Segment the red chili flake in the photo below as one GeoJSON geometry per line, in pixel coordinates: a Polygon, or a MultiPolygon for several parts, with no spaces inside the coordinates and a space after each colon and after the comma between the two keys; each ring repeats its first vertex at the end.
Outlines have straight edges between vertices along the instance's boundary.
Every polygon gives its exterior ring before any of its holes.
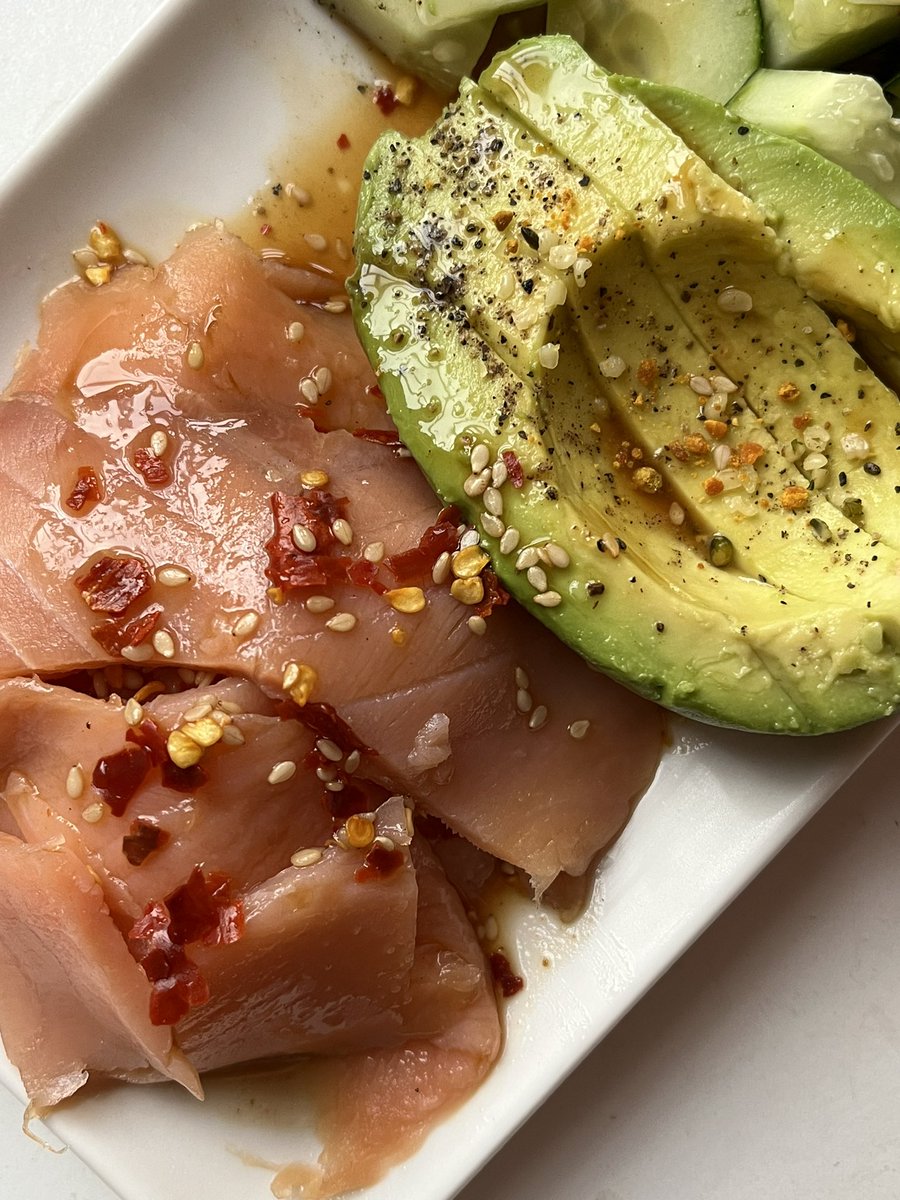
{"type": "Polygon", "coordinates": [[[384,399],[383,393],[378,383],[373,383],[366,386],[365,391],[366,394],[379,399],[384,399]]]}
{"type": "Polygon", "coordinates": [[[187,956],[182,945],[177,943],[171,935],[171,918],[165,902],[153,901],[147,905],[143,915],[135,923],[127,935],[130,951],[144,971],[152,986],[149,1010],[151,1023],[158,1026],[175,1024],[194,1007],[207,1002],[209,998],[209,987],[199,969],[187,956]]]}
{"type": "Polygon", "coordinates": [[[391,86],[385,83],[378,84],[373,93],[373,101],[382,113],[383,115],[387,116],[391,114],[397,106],[399,102],[391,86]]]}
{"type": "Polygon", "coordinates": [[[260,228],[260,234],[263,236],[269,236],[272,231],[272,226],[268,223],[264,223],[260,228]]]}
{"type": "Polygon", "coordinates": [[[152,766],[152,755],[145,747],[138,745],[127,745],[122,751],[102,757],[97,761],[92,774],[92,783],[115,816],[121,816],[129,803],[140,787],[152,766]]]}
{"type": "Polygon", "coordinates": [[[343,823],[348,817],[361,813],[373,812],[392,794],[389,790],[372,781],[348,777],[340,771],[337,775],[345,785],[340,792],[324,791],[323,802],[328,813],[337,823],[343,823]]]}
{"type": "Polygon", "coordinates": [[[339,136],[336,143],[338,148],[343,151],[347,150],[351,144],[349,139],[346,133],[342,132],[339,136]]]}
{"type": "Polygon", "coordinates": [[[325,738],[334,742],[346,755],[356,749],[360,754],[371,755],[375,753],[355,736],[349,725],[341,718],[329,703],[309,702],[301,708],[290,701],[291,711],[284,714],[295,718],[319,738],[325,738]]]}
{"type": "Polygon", "coordinates": [[[509,998],[521,991],[524,987],[524,979],[514,972],[507,957],[500,951],[495,951],[488,957],[492,976],[504,997],[509,998]]]}
{"type": "Polygon", "coordinates": [[[126,742],[143,747],[150,753],[152,765],[158,765],[168,759],[165,735],[153,719],[145,716],[138,726],[129,728],[125,735],[126,742]]]}
{"type": "Polygon", "coordinates": [[[153,604],[138,616],[126,622],[113,619],[92,628],[91,633],[93,637],[109,654],[120,655],[125,647],[133,647],[145,642],[157,624],[163,611],[161,604],[153,604]]]}
{"type": "Polygon", "coordinates": [[[208,779],[207,773],[198,763],[188,767],[177,766],[167,755],[161,764],[163,786],[175,791],[185,794],[195,793],[208,779]]]}
{"type": "Polygon", "coordinates": [[[207,875],[200,866],[196,866],[187,881],[164,899],[171,918],[169,930],[173,940],[182,945],[200,941],[208,945],[229,944],[239,940],[244,930],[243,906],[240,900],[233,900],[230,877],[222,872],[211,872],[207,875]]]}
{"type": "Polygon", "coordinates": [[[354,876],[355,881],[361,883],[385,879],[396,872],[402,865],[404,860],[404,854],[398,849],[389,850],[377,842],[368,852],[361,866],[356,869],[354,876]]]}
{"type": "Polygon", "coordinates": [[[457,528],[459,521],[459,513],[453,506],[442,509],[436,522],[425,531],[415,548],[388,556],[383,562],[401,585],[407,585],[420,580],[429,575],[440,554],[454,550],[458,544],[457,528]]]}
{"type": "Polygon", "coordinates": [[[524,472],[517,456],[512,450],[505,450],[501,452],[501,457],[506,465],[508,478],[514,488],[521,488],[524,484],[524,472]]]}
{"type": "Polygon", "coordinates": [[[93,467],[89,466],[78,467],[76,481],[69,496],[64,503],[71,511],[79,512],[88,504],[101,500],[103,495],[100,481],[93,467]]]}
{"type": "Polygon", "coordinates": [[[127,555],[105,555],[96,561],[86,570],[76,576],[74,582],[81,592],[85,602],[92,611],[121,616],[133,602],[145,594],[152,585],[152,578],[146,564],[136,557],[127,555]]]}
{"type": "Polygon", "coordinates": [[[156,488],[166,486],[172,482],[172,474],[168,465],[159,457],[151,451],[145,448],[140,448],[134,452],[133,460],[134,466],[141,475],[148,486],[156,488]]]}
{"type": "Polygon", "coordinates": [[[265,574],[273,583],[289,590],[345,581],[351,560],[327,555],[327,551],[337,542],[332,530],[334,521],[346,516],[347,498],[335,498],[331,493],[317,489],[309,489],[299,496],[276,492],[270,497],[275,529],[273,537],[264,545],[270,562],[265,574]],[[311,552],[299,550],[291,536],[295,524],[306,528],[315,536],[316,550],[311,552]]]}
{"type": "Polygon", "coordinates": [[[140,866],[155,851],[161,849],[169,839],[169,834],[154,822],[143,818],[139,818],[132,821],[129,832],[123,837],[122,848],[124,856],[131,865],[140,866]]]}
{"type": "Polygon", "coordinates": [[[484,587],[484,596],[482,600],[474,609],[474,614],[487,619],[495,607],[506,605],[511,597],[508,592],[499,581],[494,571],[487,567],[482,570],[480,577],[484,587]]]}
{"type": "Polygon", "coordinates": [[[352,562],[347,571],[348,581],[359,587],[368,587],[377,594],[381,595],[388,590],[386,586],[379,577],[379,566],[365,559],[360,559],[352,562]]]}
{"type": "Polygon", "coordinates": [[[405,448],[397,431],[393,429],[357,428],[351,432],[354,437],[374,443],[379,444],[396,452],[405,448]]]}

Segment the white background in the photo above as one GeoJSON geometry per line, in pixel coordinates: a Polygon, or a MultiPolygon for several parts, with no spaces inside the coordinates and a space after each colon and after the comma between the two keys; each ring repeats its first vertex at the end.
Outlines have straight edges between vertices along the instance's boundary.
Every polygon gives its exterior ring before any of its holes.
{"type": "MultiPolygon", "coordinates": [[[[900,735],[895,734],[620,1025],[531,1122],[463,1193],[464,1200],[889,1200],[900,1196],[900,808],[900,735]]],[[[3,66],[0,76],[0,175],[12,164],[160,4],[158,0],[45,0],[35,6],[0,0],[3,66]]],[[[51,1156],[20,1134],[21,1106],[0,1088],[0,1196],[8,1200],[114,1200],[114,1195],[73,1155],[51,1156]]]]}

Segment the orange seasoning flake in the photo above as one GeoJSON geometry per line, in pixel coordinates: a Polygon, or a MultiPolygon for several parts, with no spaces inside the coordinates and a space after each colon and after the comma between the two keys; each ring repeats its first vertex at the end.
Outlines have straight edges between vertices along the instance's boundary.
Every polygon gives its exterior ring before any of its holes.
{"type": "Polygon", "coordinates": [[[715,496],[721,494],[724,490],[724,485],[721,479],[714,476],[707,478],[703,483],[704,492],[709,496],[715,496]]]}
{"type": "Polygon", "coordinates": [[[739,445],[736,449],[735,453],[738,465],[754,465],[765,453],[764,447],[757,443],[753,442],[746,442],[739,445]]]}
{"type": "Polygon", "coordinates": [[[807,506],[809,498],[809,493],[807,488],[801,485],[790,485],[784,488],[779,499],[782,508],[791,511],[801,510],[807,506]]]}

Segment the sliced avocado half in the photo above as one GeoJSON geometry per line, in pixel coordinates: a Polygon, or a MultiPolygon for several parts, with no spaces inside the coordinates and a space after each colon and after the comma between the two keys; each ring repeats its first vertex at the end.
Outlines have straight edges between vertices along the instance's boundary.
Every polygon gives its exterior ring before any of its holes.
{"type": "Polygon", "coordinates": [[[417,141],[385,134],[368,161],[357,224],[357,270],[351,286],[355,317],[401,435],[438,492],[477,526],[503,580],[516,598],[596,666],[665,705],[709,721],[764,731],[814,733],[851,726],[891,713],[900,698],[900,530],[885,478],[862,498],[840,490],[845,458],[857,483],[879,481],[852,452],[856,404],[828,401],[863,376],[877,403],[885,390],[817,307],[777,271],[778,241],[751,200],[731,188],[640,103],[619,93],[568,38],[526,42],[494,61],[479,87],[469,82],[429,134],[417,141]],[[895,521],[890,537],[864,520],[865,510],[895,521]]]}

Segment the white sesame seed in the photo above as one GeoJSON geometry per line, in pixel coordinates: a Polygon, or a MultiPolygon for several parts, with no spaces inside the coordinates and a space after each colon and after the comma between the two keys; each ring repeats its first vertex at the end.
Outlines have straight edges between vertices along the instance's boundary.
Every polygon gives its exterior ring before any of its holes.
{"type": "Polygon", "coordinates": [[[508,475],[508,469],[506,463],[502,457],[498,457],[491,469],[491,484],[496,488],[500,488],[507,481],[508,475]]]}
{"type": "Polygon", "coordinates": [[[192,369],[198,370],[203,367],[205,359],[204,349],[197,341],[191,343],[187,355],[187,365],[192,369]]]}
{"type": "Polygon", "coordinates": [[[556,343],[546,343],[539,348],[538,357],[541,366],[547,369],[553,369],[558,366],[559,360],[559,345],[556,343]]]}
{"type": "Polygon", "coordinates": [[[488,513],[482,516],[481,520],[481,524],[484,531],[488,536],[500,539],[505,531],[505,526],[502,520],[498,516],[488,513]]]}
{"type": "Polygon", "coordinates": [[[344,765],[344,769],[347,774],[353,774],[358,769],[361,759],[360,751],[355,749],[348,754],[344,765]]]}
{"type": "Polygon", "coordinates": [[[517,687],[527,689],[529,686],[529,677],[526,671],[520,667],[516,667],[515,672],[515,679],[517,687]]]}
{"type": "Polygon", "coordinates": [[[295,661],[289,661],[284,668],[282,678],[282,689],[289,692],[299,681],[301,672],[299,663],[295,661]]]}
{"type": "Polygon", "coordinates": [[[669,518],[673,525],[680,526],[685,521],[685,512],[681,505],[674,501],[670,506],[669,511],[669,518]]]}
{"type": "Polygon", "coordinates": [[[345,300],[338,298],[332,298],[325,302],[322,307],[327,312],[333,314],[340,314],[345,312],[348,306],[345,300]]]}
{"type": "Polygon", "coordinates": [[[305,603],[306,609],[310,612],[316,614],[331,610],[334,606],[335,602],[333,598],[323,595],[313,595],[308,598],[305,603]]]}
{"type": "Polygon", "coordinates": [[[870,453],[870,446],[868,440],[859,433],[852,432],[841,436],[841,447],[847,458],[852,460],[863,459],[870,453]]]}
{"type": "Polygon", "coordinates": [[[467,627],[472,633],[478,636],[483,636],[487,628],[487,624],[484,618],[477,615],[473,615],[467,619],[467,627]]]}
{"type": "Polygon", "coordinates": [[[301,207],[311,204],[311,196],[308,191],[292,182],[289,182],[284,189],[286,195],[294,200],[301,207]]]}
{"type": "Polygon", "coordinates": [[[198,702],[183,713],[182,719],[185,723],[203,719],[211,714],[213,710],[213,705],[209,702],[198,702]]]}
{"type": "Polygon", "coordinates": [[[80,765],[73,765],[67,773],[66,782],[66,792],[70,799],[78,799],[83,793],[85,785],[85,778],[83,770],[80,765]]]}
{"type": "Polygon", "coordinates": [[[125,247],[122,251],[122,256],[129,265],[148,266],[148,259],[142,252],[130,247],[125,247]]]}
{"type": "Polygon", "coordinates": [[[260,614],[254,611],[248,611],[236,619],[232,626],[232,634],[235,638],[242,639],[252,636],[256,631],[259,625],[260,619],[260,614]]]}
{"type": "Polygon", "coordinates": [[[483,501],[486,511],[495,516],[501,516],[503,512],[503,500],[502,495],[498,488],[489,485],[485,490],[483,496],[483,501]]]}
{"type": "Polygon", "coordinates": [[[445,551],[439,555],[432,569],[432,580],[437,585],[444,583],[448,578],[450,573],[451,557],[449,552],[445,551]]]}
{"type": "Polygon", "coordinates": [[[327,783],[334,780],[337,776],[337,771],[336,767],[332,765],[322,766],[317,767],[315,773],[320,782],[327,783]]]}
{"type": "Polygon", "coordinates": [[[306,552],[311,552],[315,551],[317,544],[315,534],[306,526],[299,524],[295,524],[292,528],[291,534],[292,540],[297,549],[306,552]]]}
{"type": "Polygon", "coordinates": [[[544,592],[547,590],[548,582],[546,573],[542,567],[536,565],[529,568],[526,573],[526,577],[530,585],[538,592],[544,592]]]}
{"type": "Polygon", "coordinates": [[[235,723],[224,727],[221,741],[226,744],[231,745],[240,745],[244,743],[245,739],[241,730],[235,723]]]}
{"type": "Polygon", "coordinates": [[[314,380],[310,378],[305,378],[300,381],[298,386],[300,393],[307,405],[313,405],[317,404],[320,397],[319,391],[314,380]]]}
{"type": "Polygon", "coordinates": [[[717,470],[721,470],[728,466],[731,459],[731,448],[725,444],[719,444],[714,447],[712,456],[714,464],[717,470]]]}
{"type": "Polygon", "coordinates": [[[343,757],[343,753],[340,748],[333,740],[326,738],[318,738],[315,744],[316,749],[327,759],[333,762],[339,762],[343,757]]]}
{"type": "Polygon", "coordinates": [[[491,461],[491,452],[483,442],[479,442],[475,447],[469,457],[469,466],[472,467],[472,475],[479,475],[491,461]]]}
{"type": "Polygon", "coordinates": [[[150,448],[153,454],[161,458],[165,453],[168,447],[168,437],[164,430],[156,430],[151,434],[150,441],[150,448]]]}
{"type": "Polygon", "coordinates": [[[72,256],[77,266],[83,270],[89,267],[94,267],[98,266],[100,261],[95,251],[88,247],[83,247],[73,252],[72,256]]]}
{"type": "Polygon", "coordinates": [[[158,630],[153,634],[152,641],[153,649],[161,656],[165,658],[174,658],[176,649],[174,638],[171,633],[166,630],[158,630]]]}
{"type": "Polygon", "coordinates": [[[333,523],[331,527],[333,533],[336,539],[344,545],[350,545],[353,540],[353,533],[352,528],[347,520],[343,518],[338,518],[333,523]]]}
{"type": "Polygon", "coordinates": [[[218,707],[224,712],[230,715],[241,715],[244,710],[238,703],[231,701],[219,699],[217,702],[218,707]]]}
{"type": "Polygon", "coordinates": [[[323,235],[315,233],[309,233],[304,236],[304,240],[310,248],[316,251],[322,251],[326,249],[327,245],[327,240],[323,235]]]}
{"type": "Polygon", "coordinates": [[[570,557],[567,551],[562,547],[555,543],[548,543],[544,549],[549,562],[554,566],[561,569],[567,568],[570,564],[570,557]]]}
{"type": "Polygon", "coordinates": [[[82,819],[89,824],[94,824],[99,822],[105,814],[106,810],[106,806],[101,802],[97,801],[87,806],[82,812],[82,819]]]}
{"type": "Polygon", "coordinates": [[[601,541],[606,551],[613,558],[617,558],[620,553],[620,548],[617,539],[611,533],[607,533],[602,536],[601,541]]]}
{"type": "Polygon", "coordinates": [[[363,551],[363,556],[367,561],[375,563],[381,562],[384,557],[385,551],[385,547],[383,542],[378,541],[367,544],[363,551]]]}
{"type": "Polygon", "coordinates": [[[312,378],[320,396],[327,393],[332,386],[333,378],[332,371],[326,366],[319,366],[312,371],[312,378]]]}
{"type": "Polygon", "coordinates": [[[313,865],[321,861],[323,854],[323,850],[319,848],[310,848],[297,851],[291,857],[291,864],[295,867],[301,868],[313,865]]]}
{"type": "Polygon", "coordinates": [[[705,377],[698,375],[694,375],[690,377],[689,386],[696,395],[711,396],[713,392],[712,384],[705,377]]]}
{"type": "Polygon", "coordinates": [[[546,722],[548,715],[548,711],[545,705],[539,705],[534,710],[529,720],[528,724],[530,729],[535,730],[540,729],[546,722]]]}
{"type": "Polygon", "coordinates": [[[272,785],[280,784],[287,781],[293,777],[296,772],[297,767],[295,762],[290,760],[284,760],[274,764],[267,778],[267,782],[272,785]]]}
{"type": "Polygon", "coordinates": [[[326,622],[326,627],[333,631],[342,633],[351,631],[357,623],[357,618],[352,614],[348,612],[340,612],[326,622]]]}
{"type": "Polygon", "coordinates": [[[513,273],[506,269],[502,274],[497,289],[497,300],[504,301],[509,299],[513,296],[515,288],[515,279],[513,273]]]}
{"type": "Polygon", "coordinates": [[[486,467],[478,473],[469,474],[463,485],[463,489],[466,495],[472,498],[480,496],[484,493],[490,483],[491,473],[489,468],[486,467]]]}
{"type": "Polygon", "coordinates": [[[565,303],[567,292],[565,283],[562,279],[556,278],[551,280],[547,287],[545,295],[545,301],[548,312],[549,311],[558,307],[565,303]]]}
{"type": "Polygon", "coordinates": [[[540,606],[549,608],[558,606],[561,602],[562,598],[558,592],[550,590],[539,593],[534,596],[534,602],[540,606]]]}
{"type": "Polygon", "coordinates": [[[305,327],[301,321],[294,321],[287,326],[286,335],[291,342],[298,343],[303,339],[305,332],[305,327]]]}
{"type": "Polygon", "coordinates": [[[519,712],[526,713],[532,709],[533,701],[530,692],[524,687],[517,688],[516,699],[516,706],[519,712]]]}
{"type": "Polygon", "coordinates": [[[192,575],[187,569],[176,565],[168,565],[159,569],[156,574],[157,582],[161,585],[167,587],[176,587],[185,585],[192,581],[192,575]]]}
{"type": "Polygon", "coordinates": [[[212,683],[215,677],[215,672],[206,670],[197,670],[194,674],[194,685],[199,688],[205,687],[212,683]]]}
{"type": "Polygon", "coordinates": [[[502,554],[507,555],[511,553],[517,548],[520,538],[519,530],[514,527],[508,527],[505,531],[500,541],[499,549],[502,554]]]}
{"type": "Polygon", "coordinates": [[[539,553],[537,547],[529,546],[522,550],[517,557],[515,565],[517,571],[526,570],[539,562],[539,553]]]}
{"type": "Polygon", "coordinates": [[[121,652],[121,656],[129,661],[136,662],[144,662],[151,658],[153,653],[153,648],[145,642],[135,646],[124,646],[121,652]]]}
{"type": "Polygon", "coordinates": [[[345,786],[344,781],[339,778],[338,777],[325,783],[326,790],[332,793],[337,793],[343,790],[345,786]]]}
{"type": "Polygon", "coordinates": [[[624,359],[617,355],[611,355],[598,364],[601,374],[607,378],[618,378],[624,373],[626,366],[624,359]]]}
{"type": "Polygon", "coordinates": [[[480,543],[480,538],[476,529],[467,529],[460,536],[459,545],[459,549],[465,549],[471,546],[476,546],[480,543]]]}
{"type": "Polygon", "coordinates": [[[714,391],[719,393],[730,394],[737,391],[737,385],[733,381],[726,377],[721,375],[715,375],[710,378],[714,391]]]}
{"type": "Polygon", "coordinates": [[[126,703],[124,709],[124,719],[129,726],[135,727],[139,725],[143,719],[144,714],[143,709],[141,704],[132,697],[126,703]]]}
{"type": "Polygon", "coordinates": [[[573,739],[580,740],[586,736],[590,726],[590,722],[586,719],[580,719],[571,723],[568,727],[568,732],[573,739]]]}
{"type": "Polygon", "coordinates": [[[749,293],[733,287],[727,287],[717,296],[717,305],[725,312],[735,314],[749,312],[753,306],[753,300],[749,293]]]}

